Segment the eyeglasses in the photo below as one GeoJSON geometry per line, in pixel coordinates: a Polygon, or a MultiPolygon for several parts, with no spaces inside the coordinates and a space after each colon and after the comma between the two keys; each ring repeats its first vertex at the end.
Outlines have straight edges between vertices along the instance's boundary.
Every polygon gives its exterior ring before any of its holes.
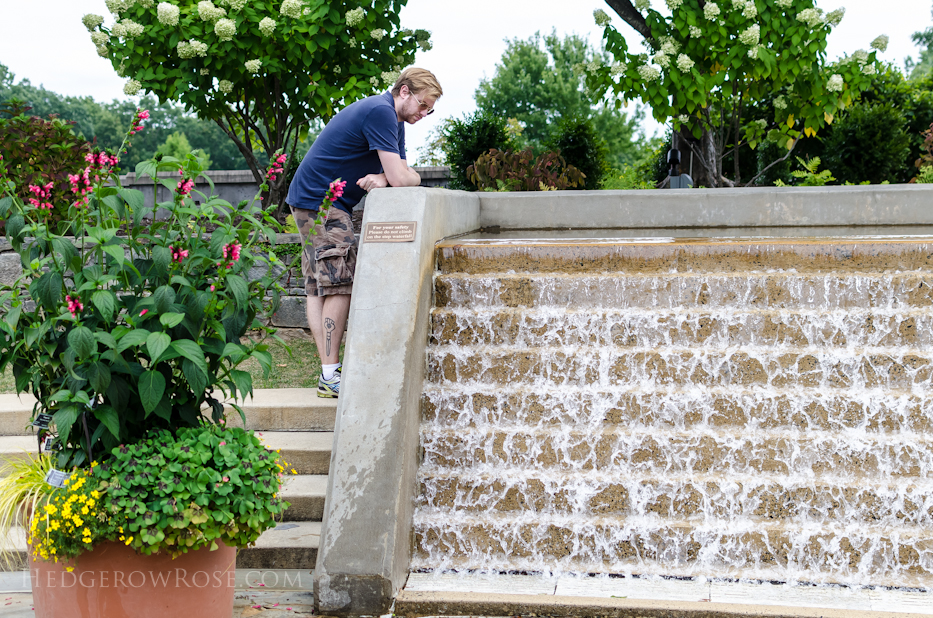
{"type": "Polygon", "coordinates": [[[421,100],[416,97],[413,93],[412,96],[420,105],[420,109],[424,110],[428,110],[426,115],[430,115],[434,113],[434,108],[425,103],[421,100]]]}

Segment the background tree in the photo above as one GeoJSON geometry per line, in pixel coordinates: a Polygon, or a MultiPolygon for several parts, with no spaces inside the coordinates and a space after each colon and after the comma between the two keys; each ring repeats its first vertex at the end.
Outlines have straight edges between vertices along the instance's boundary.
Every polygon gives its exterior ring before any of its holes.
{"type": "Polygon", "coordinates": [[[521,122],[523,130],[519,139],[520,144],[538,149],[552,137],[552,131],[561,118],[589,119],[608,147],[608,160],[618,167],[632,163],[638,158],[640,142],[635,137],[643,116],[639,109],[629,117],[614,106],[608,104],[586,87],[584,65],[598,66],[608,61],[608,57],[594,50],[583,37],[570,35],[562,39],[553,32],[544,38],[538,33],[526,40],[511,39],[492,78],[482,80],[475,93],[478,109],[507,118],[514,118],[521,122]]]}
{"type": "MultiPolygon", "coordinates": [[[[86,15],[83,20],[100,55],[109,58],[120,75],[129,78],[124,91],[131,96],[144,89],[163,101],[178,101],[201,118],[214,121],[233,140],[259,184],[265,181],[256,149],[270,156],[279,149],[294,153],[300,135],[306,132],[313,118],[329,119],[340,107],[394,82],[399,70],[413,59],[416,46],[429,47],[429,32],[400,29],[398,13],[407,0],[371,0],[363,4],[338,0],[218,0],[218,6],[207,0],[177,0],[177,4],[147,0],[108,0],[107,5],[118,21],[105,29],[102,16],[86,15]]],[[[271,203],[281,205],[287,174],[270,184],[271,203]]]]}
{"type": "MultiPolygon", "coordinates": [[[[694,152],[697,184],[713,187],[741,183],[740,145],[757,146],[765,137],[791,150],[801,136],[812,136],[832,122],[835,115],[852,101],[876,70],[875,53],[861,50],[831,65],[825,57],[827,35],[843,17],[844,8],[826,14],[810,0],[666,0],[670,16],[650,9],[648,0],[607,0],[607,4],[642,36],[651,54],[631,54],[624,36],[617,31],[605,11],[595,11],[596,23],[604,28],[605,49],[614,57],[614,63],[588,67],[588,85],[601,92],[612,92],[620,101],[638,99],[650,106],[658,122],[669,122],[679,132],[681,147],[694,152]],[[774,117],[748,122],[744,113],[749,104],[772,97],[774,117]],[[734,149],[731,181],[723,176],[723,158],[734,149]]],[[[888,38],[881,36],[872,43],[873,48],[885,50],[888,38]]]]}
{"type": "Polygon", "coordinates": [[[911,79],[920,79],[930,74],[933,69],[933,26],[932,26],[923,31],[916,32],[912,35],[912,39],[921,49],[919,60],[915,62],[911,57],[906,58],[906,69],[911,79]]]}

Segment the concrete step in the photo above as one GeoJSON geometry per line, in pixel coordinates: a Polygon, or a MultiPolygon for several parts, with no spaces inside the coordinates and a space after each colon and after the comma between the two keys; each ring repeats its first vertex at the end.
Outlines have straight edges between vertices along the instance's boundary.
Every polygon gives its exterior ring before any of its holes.
{"type": "Polygon", "coordinates": [[[904,271],[922,269],[933,270],[933,238],[825,238],[780,239],[770,238],[690,239],[653,238],[634,241],[580,240],[545,240],[499,242],[492,240],[454,239],[438,243],[436,251],[437,267],[441,273],[457,272],[480,274],[512,271],[519,273],[595,273],[630,271],[643,273],[698,272],[726,272],[795,269],[800,272],[821,273],[831,271],[867,272],[904,271]]]}
{"type": "Polygon", "coordinates": [[[438,429],[422,427],[421,445],[423,450],[422,470],[428,472],[466,470],[481,472],[490,467],[559,471],[589,471],[612,474],[631,472],[646,474],[656,470],[676,475],[737,474],[784,476],[798,474],[810,479],[833,478],[874,478],[905,479],[928,478],[933,470],[933,438],[913,436],[871,436],[814,432],[786,435],[773,432],[761,432],[737,435],[729,430],[697,433],[651,429],[636,431],[622,427],[588,430],[554,427],[531,431],[509,431],[490,428],[460,428],[438,429]]]}
{"type": "Polygon", "coordinates": [[[323,515],[327,484],[327,475],[303,475],[286,476],[280,497],[288,501],[290,505],[283,515],[283,520],[288,522],[321,521],[323,515]]]}
{"type": "MultiPolygon", "coordinates": [[[[259,538],[253,547],[242,549],[237,552],[237,569],[313,569],[316,560],[321,530],[321,521],[302,521],[300,522],[281,522],[274,528],[265,531],[259,538]]],[[[26,563],[26,553],[27,549],[24,530],[18,527],[11,530],[11,543],[13,562],[12,571],[24,570],[26,563]]]]}
{"type": "Polygon", "coordinates": [[[560,565],[560,570],[581,573],[627,573],[688,577],[715,572],[727,578],[740,571],[748,579],[779,580],[778,573],[792,573],[796,582],[839,583],[855,578],[882,586],[921,587],[933,577],[933,569],[924,557],[933,540],[928,527],[890,529],[880,526],[843,527],[828,523],[822,526],[789,522],[747,524],[728,520],[684,521],[675,522],[651,519],[584,518],[573,516],[532,521],[526,513],[502,515],[488,514],[452,519],[448,513],[416,514],[414,520],[414,550],[411,569],[442,569],[535,572],[534,565],[560,565]]]}
{"type": "Polygon", "coordinates": [[[802,274],[798,272],[747,272],[700,274],[693,272],[676,272],[646,275],[636,271],[580,274],[515,274],[501,271],[485,275],[445,274],[435,276],[435,305],[441,308],[477,307],[548,307],[560,309],[651,309],[670,310],[679,308],[790,309],[830,310],[849,309],[921,309],[933,305],[933,274],[913,272],[884,274],[874,273],[852,273],[802,274]]]}
{"type": "MultiPolygon", "coordinates": [[[[256,389],[253,396],[249,398],[241,405],[247,420],[246,427],[258,431],[317,431],[332,432],[336,416],[337,400],[316,397],[316,389],[256,389]]],[[[27,427],[36,400],[30,395],[0,394],[0,436],[23,435],[29,431],[27,427]]],[[[240,415],[228,404],[226,408],[228,421],[234,426],[243,426],[240,415]]]]}
{"type": "Polygon", "coordinates": [[[854,309],[845,311],[719,309],[714,311],[701,309],[616,311],[603,309],[577,310],[490,308],[473,310],[461,308],[432,310],[431,345],[455,345],[460,347],[493,346],[578,346],[589,345],[651,348],[678,347],[698,347],[719,349],[736,346],[898,347],[929,348],[933,343],[933,317],[928,309],[883,311],[854,309]]]}
{"type": "Polygon", "coordinates": [[[321,531],[321,521],[305,521],[303,522],[283,522],[262,534],[254,547],[238,550],[236,565],[238,569],[313,569],[316,561],[321,531]]]}
{"type": "Polygon", "coordinates": [[[933,485],[925,479],[915,479],[899,484],[862,478],[855,482],[850,478],[804,480],[801,476],[718,474],[679,476],[662,472],[637,474],[630,471],[600,474],[591,471],[573,472],[546,472],[516,468],[486,468],[482,473],[423,470],[420,476],[421,490],[417,507],[432,512],[448,512],[452,519],[458,514],[525,512],[531,519],[571,515],[582,519],[616,515],[622,521],[632,518],[747,520],[763,524],[790,520],[821,525],[827,518],[839,525],[904,527],[933,526],[933,510],[928,503],[933,495],[933,485]]]}
{"type": "Polygon", "coordinates": [[[329,471],[331,452],[333,441],[333,431],[313,431],[263,431],[256,433],[269,448],[280,451],[286,462],[300,475],[327,475],[329,471]]]}
{"type": "Polygon", "coordinates": [[[869,398],[863,393],[838,392],[831,393],[818,389],[797,389],[791,392],[764,392],[758,387],[689,388],[671,387],[601,389],[588,386],[548,389],[518,385],[504,391],[488,385],[445,387],[434,385],[425,390],[422,399],[422,417],[425,423],[439,427],[471,427],[483,425],[529,431],[542,426],[621,426],[642,431],[657,427],[704,431],[710,428],[741,433],[760,430],[798,432],[862,430],[868,435],[908,433],[933,436],[933,394],[909,391],[874,393],[869,398]]]}
{"type": "Polygon", "coordinates": [[[426,381],[430,384],[489,385],[515,386],[519,384],[543,386],[554,388],[591,385],[643,388],[650,386],[691,388],[750,386],[791,391],[801,388],[816,388],[824,392],[843,392],[853,389],[909,390],[930,384],[933,374],[933,356],[920,349],[867,348],[828,350],[813,347],[776,349],[749,346],[720,351],[689,348],[639,349],[589,347],[583,350],[554,347],[522,348],[503,346],[483,349],[436,347],[428,349],[426,381]]]}

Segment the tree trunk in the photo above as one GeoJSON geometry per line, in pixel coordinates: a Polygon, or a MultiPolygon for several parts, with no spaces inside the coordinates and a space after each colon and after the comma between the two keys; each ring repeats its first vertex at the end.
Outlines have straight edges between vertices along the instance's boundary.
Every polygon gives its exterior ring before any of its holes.
{"type": "Polygon", "coordinates": [[[711,132],[705,131],[698,140],[688,130],[683,130],[678,134],[681,147],[681,172],[690,173],[694,186],[699,187],[717,188],[721,186],[721,177],[717,163],[717,159],[714,141],[711,132]],[[692,173],[690,169],[690,157],[691,153],[693,157],[692,173]]]}

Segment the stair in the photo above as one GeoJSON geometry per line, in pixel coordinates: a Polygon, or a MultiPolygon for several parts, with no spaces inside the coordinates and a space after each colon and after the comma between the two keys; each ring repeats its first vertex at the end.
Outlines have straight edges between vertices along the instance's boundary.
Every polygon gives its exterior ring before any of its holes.
{"type": "MultiPolygon", "coordinates": [[[[330,461],[337,400],[317,398],[315,389],[256,389],[253,396],[241,406],[246,416],[246,427],[254,430],[269,448],[280,451],[284,458],[298,474],[287,476],[281,495],[290,505],[279,524],[261,535],[255,546],[240,550],[237,556],[237,569],[313,569],[316,561],[330,461]]],[[[0,398],[0,458],[6,460],[36,451],[36,443],[27,426],[34,402],[31,397],[2,394],[0,398]]],[[[13,532],[21,566],[25,558],[25,537],[20,529],[13,532]]],[[[227,408],[230,425],[242,426],[242,422],[235,410],[227,408]]]]}
{"type": "Polygon", "coordinates": [[[933,358],[933,246],[928,238],[592,241],[498,241],[463,239],[439,244],[423,403],[421,490],[414,517],[415,541],[412,570],[444,570],[731,578],[847,584],[930,587],[933,582],[933,358]]]}

